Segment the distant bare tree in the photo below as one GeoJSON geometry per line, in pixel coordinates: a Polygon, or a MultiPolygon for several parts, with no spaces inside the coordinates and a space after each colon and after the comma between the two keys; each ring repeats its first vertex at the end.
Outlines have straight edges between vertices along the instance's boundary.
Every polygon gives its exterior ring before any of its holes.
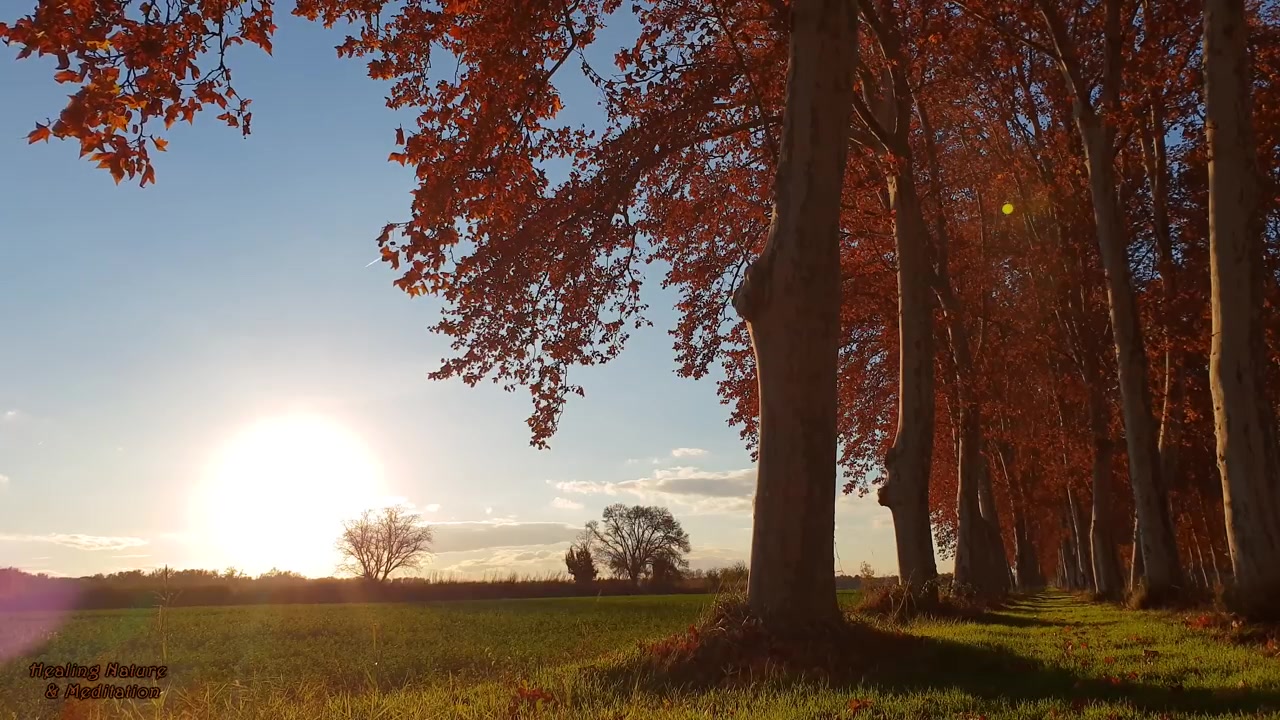
{"type": "Polygon", "coordinates": [[[431,528],[420,523],[418,515],[404,507],[394,506],[383,509],[380,514],[373,510],[367,510],[357,519],[346,522],[336,546],[345,560],[338,568],[374,582],[385,582],[396,570],[417,568],[429,551],[433,536],[431,528]]]}
{"type": "Polygon", "coordinates": [[[666,508],[651,506],[629,506],[614,503],[604,509],[602,522],[590,521],[586,526],[594,555],[605,563],[616,576],[629,578],[634,584],[643,576],[652,574],[656,562],[660,568],[683,569],[689,566],[683,555],[690,551],[689,535],[666,508]]]}

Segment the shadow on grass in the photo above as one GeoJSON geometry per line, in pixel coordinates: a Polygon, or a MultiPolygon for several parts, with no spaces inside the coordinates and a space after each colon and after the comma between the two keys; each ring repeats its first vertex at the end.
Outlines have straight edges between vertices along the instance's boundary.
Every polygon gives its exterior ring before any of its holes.
{"type": "MultiPolygon", "coordinates": [[[[1141,712],[1233,714],[1280,710],[1280,692],[1265,690],[1207,690],[1083,676],[1069,668],[1053,665],[1001,648],[919,636],[855,620],[808,635],[806,640],[779,642],[740,617],[733,617],[734,622],[726,627],[724,623],[668,638],[629,658],[585,670],[618,693],[626,695],[638,689],[656,693],[695,693],[721,687],[792,686],[817,682],[839,691],[870,687],[892,694],[958,690],[986,700],[1011,702],[1057,701],[1079,708],[1098,701],[1124,703],[1141,712]]],[[[990,614],[979,622],[1017,627],[1054,626],[1058,624],[1007,612],[990,614]]],[[[1056,604],[1053,597],[1023,605],[1028,611],[1056,604]]]]}
{"type": "Polygon", "coordinates": [[[1052,627],[1061,627],[1062,624],[1022,614],[1015,614],[1005,611],[984,614],[968,619],[968,622],[981,625],[996,625],[1014,628],[1052,627]]]}

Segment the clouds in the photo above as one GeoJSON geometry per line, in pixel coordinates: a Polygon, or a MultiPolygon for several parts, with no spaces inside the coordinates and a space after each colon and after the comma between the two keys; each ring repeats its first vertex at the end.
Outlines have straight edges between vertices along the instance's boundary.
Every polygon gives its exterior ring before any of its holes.
{"type": "Polygon", "coordinates": [[[437,563],[433,569],[435,573],[475,578],[500,574],[515,573],[521,575],[548,575],[563,576],[565,569],[563,548],[543,545],[505,548],[488,551],[461,553],[451,553],[449,557],[437,557],[437,563]]]}
{"type": "Polygon", "coordinates": [[[584,508],[583,504],[569,499],[557,496],[550,503],[553,508],[565,510],[579,510],[584,508]]]}
{"type": "Polygon", "coordinates": [[[24,414],[17,409],[9,409],[0,414],[0,421],[8,423],[16,422],[24,418],[24,414]]]}
{"type": "Polygon", "coordinates": [[[4,474],[0,474],[0,488],[7,486],[11,481],[10,477],[4,474]]]}
{"type": "Polygon", "coordinates": [[[676,458],[697,457],[702,457],[707,455],[709,451],[699,448],[688,448],[682,447],[680,448],[676,448],[671,451],[671,456],[676,458]]]}
{"type": "Polygon", "coordinates": [[[434,534],[432,550],[437,553],[465,552],[495,548],[507,548],[521,546],[560,544],[573,541],[581,530],[578,526],[554,522],[516,522],[495,520],[491,521],[448,522],[430,524],[434,534]]]}
{"type": "Polygon", "coordinates": [[[25,542],[48,543],[80,550],[92,551],[107,550],[122,550],[147,545],[148,541],[140,538],[129,537],[98,536],[72,533],[49,533],[44,535],[26,534],[0,534],[0,542],[25,542]]]}
{"type": "Polygon", "coordinates": [[[554,487],[559,491],[567,493],[617,497],[629,495],[649,503],[663,504],[676,503],[687,507],[694,513],[730,513],[750,511],[755,487],[755,470],[751,468],[727,471],[708,471],[686,466],[656,469],[649,477],[612,483],[591,481],[571,481],[555,483],[554,487]]]}

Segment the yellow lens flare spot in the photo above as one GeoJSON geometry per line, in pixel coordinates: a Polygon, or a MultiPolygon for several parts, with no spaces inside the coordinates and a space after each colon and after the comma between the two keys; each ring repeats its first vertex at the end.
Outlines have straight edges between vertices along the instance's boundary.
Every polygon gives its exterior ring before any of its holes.
{"type": "Polygon", "coordinates": [[[1014,211],[1014,205],[1011,203],[1005,203],[1002,207],[1003,214],[1008,215],[1012,214],[1014,211]]]}

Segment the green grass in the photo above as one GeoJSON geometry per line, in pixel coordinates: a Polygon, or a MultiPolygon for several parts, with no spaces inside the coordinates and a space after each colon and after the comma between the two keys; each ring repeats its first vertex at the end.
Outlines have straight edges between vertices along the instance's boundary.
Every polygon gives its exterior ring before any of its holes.
{"type": "Polygon", "coordinates": [[[887,651],[877,645],[868,674],[856,685],[839,686],[777,680],[698,691],[658,686],[650,679],[599,671],[619,668],[640,643],[689,627],[709,605],[709,596],[663,596],[496,601],[418,605],[306,605],[174,609],[165,613],[163,638],[155,611],[102,611],[74,613],[49,634],[48,618],[32,614],[0,615],[0,653],[35,639],[44,643],[0,667],[0,720],[50,717],[294,719],[331,718],[721,718],[987,718],[1280,717],[1280,663],[1254,649],[1222,644],[1164,614],[1132,612],[1051,594],[1018,601],[981,622],[916,622],[887,651]],[[89,664],[111,662],[169,665],[159,701],[44,700],[45,681],[27,678],[27,667],[34,662],[89,664]]]}

